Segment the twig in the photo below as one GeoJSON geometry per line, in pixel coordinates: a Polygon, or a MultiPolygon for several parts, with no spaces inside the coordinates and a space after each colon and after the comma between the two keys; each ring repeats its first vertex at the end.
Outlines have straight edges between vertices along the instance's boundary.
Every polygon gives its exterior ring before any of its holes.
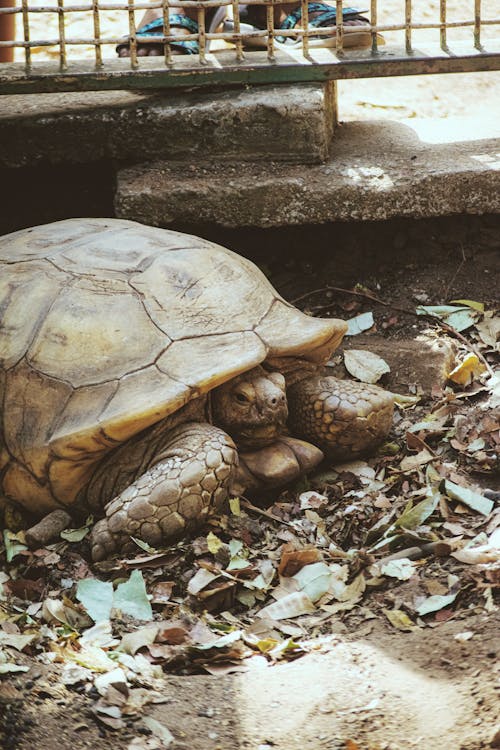
{"type": "MultiPolygon", "coordinates": [[[[428,313],[418,313],[413,310],[409,310],[384,301],[372,294],[337,287],[330,286],[320,289],[312,290],[312,291],[292,300],[292,304],[306,298],[311,295],[327,291],[337,291],[343,293],[365,298],[373,302],[405,314],[427,320],[438,325],[453,337],[457,338],[466,348],[482,361],[488,372],[492,376],[494,372],[490,365],[481,352],[458,331],[451,326],[435,316],[428,313]]],[[[316,310],[325,310],[331,308],[335,303],[330,304],[317,307],[316,310]]]]}
{"type": "Polygon", "coordinates": [[[279,518],[268,512],[254,505],[245,499],[240,499],[240,505],[247,510],[254,512],[260,515],[269,519],[285,525],[293,527],[293,525],[289,522],[279,518]]]}
{"type": "Polygon", "coordinates": [[[462,259],[454,273],[451,279],[448,283],[444,291],[443,296],[446,300],[449,295],[449,291],[457,276],[460,272],[463,266],[467,259],[466,258],[463,245],[461,243],[460,247],[462,254],[462,259]]]}
{"type": "Polygon", "coordinates": [[[437,541],[424,544],[421,546],[415,546],[401,550],[397,552],[379,559],[375,561],[377,565],[385,564],[385,563],[396,560],[406,558],[413,560],[431,556],[442,557],[448,557],[453,549],[452,544],[442,541],[437,541]]]}

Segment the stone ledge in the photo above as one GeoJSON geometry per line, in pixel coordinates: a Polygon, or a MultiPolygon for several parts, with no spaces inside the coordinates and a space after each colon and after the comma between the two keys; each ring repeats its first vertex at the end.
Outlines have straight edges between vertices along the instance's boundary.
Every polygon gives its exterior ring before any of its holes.
{"type": "Polygon", "coordinates": [[[191,92],[173,94],[117,91],[62,94],[44,94],[3,96],[0,117],[0,167],[20,167],[41,164],[80,163],[112,158],[117,160],[137,162],[146,159],[184,159],[197,161],[209,157],[219,161],[236,160],[280,160],[315,163],[327,158],[335,122],[334,83],[285,86],[270,86],[212,92],[191,92]]]}
{"type": "Polygon", "coordinates": [[[226,227],[255,226],[261,228],[357,220],[382,220],[399,217],[423,218],[456,214],[500,213],[500,129],[497,122],[486,128],[484,122],[464,121],[437,121],[437,130],[432,130],[430,122],[411,120],[406,124],[388,121],[350,122],[337,129],[328,162],[320,165],[287,165],[272,161],[264,164],[223,164],[214,161],[197,165],[182,163],[153,162],[118,171],[115,205],[117,216],[155,225],[210,223],[226,227]]]}
{"type": "MultiPolygon", "coordinates": [[[[396,340],[388,339],[376,334],[362,334],[352,337],[345,337],[338,353],[354,349],[368,351],[378,355],[386,361],[390,368],[390,372],[383,376],[383,386],[389,390],[406,395],[418,394],[425,400],[430,398],[435,387],[444,387],[447,382],[447,374],[455,367],[456,348],[453,341],[445,336],[439,337],[421,334],[411,340],[396,340]]],[[[332,369],[337,377],[346,377],[345,367],[341,364],[332,369]]]]}

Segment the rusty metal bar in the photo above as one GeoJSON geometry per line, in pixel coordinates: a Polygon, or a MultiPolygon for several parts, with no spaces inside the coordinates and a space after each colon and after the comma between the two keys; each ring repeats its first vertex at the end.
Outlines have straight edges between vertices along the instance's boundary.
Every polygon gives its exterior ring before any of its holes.
{"type": "Polygon", "coordinates": [[[406,52],[410,54],[412,50],[412,4],[411,0],[405,0],[405,44],[406,52]]]}
{"type": "Polygon", "coordinates": [[[481,0],[474,0],[474,46],[478,49],[482,48],[481,47],[481,0]]]}
{"type": "Polygon", "coordinates": [[[24,36],[25,50],[25,61],[26,67],[28,70],[31,66],[31,57],[30,34],[29,18],[28,7],[28,0],[22,0],[23,31],[24,36]]]}
{"type": "Polygon", "coordinates": [[[446,0],[440,0],[440,43],[441,49],[446,50],[447,48],[447,34],[446,21],[447,13],[446,0]]]}
{"type": "MultiPolygon", "coordinates": [[[[162,5],[163,21],[164,35],[167,37],[171,35],[170,18],[170,13],[169,0],[164,0],[162,5]]],[[[164,43],[164,57],[165,65],[168,66],[172,65],[172,49],[170,44],[167,40],[164,43]]]]}
{"type": "Polygon", "coordinates": [[[96,67],[102,67],[103,63],[102,56],[101,37],[100,28],[99,5],[99,0],[93,0],[93,7],[92,11],[93,15],[93,23],[95,42],[95,61],[96,67]]]}
{"type": "Polygon", "coordinates": [[[370,21],[372,28],[371,34],[372,46],[372,54],[376,54],[378,47],[378,38],[377,33],[374,29],[377,25],[377,0],[371,0],[370,5],[370,21]]]}
{"type": "Polygon", "coordinates": [[[132,69],[138,69],[137,43],[135,17],[135,12],[134,0],[129,0],[128,9],[129,33],[130,64],[132,69]]]}
{"type": "Polygon", "coordinates": [[[248,5],[265,7],[265,28],[250,32],[250,37],[266,39],[267,52],[253,51],[245,56],[243,52],[245,41],[241,29],[238,0],[155,0],[151,3],[133,0],[114,5],[104,0],[90,0],[74,5],[65,5],[69,0],[47,0],[47,5],[35,6],[24,0],[16,8],[2,7],[0,0],[0,19],[22,14],[23,39],[0,39],[0,50],[23,48],[25,60],[25,78],[19,75],[17,64],[0,63],[0,92],[11,90],[23,80],[23,90],[83,90],[95,88],[138,88],[154,86],[165,87],[229,84],[236,81],[252,82],[334,80],[338,78],[373,77],[375,69],[378,75],[410,75],[423,72],[447,72],[462,70],[499,69],[497,62],[500,52],[481,41],[482,28],[500,24],[500,18],[482,19],[481,0],[474,0],[472,18],[459,21],[448,21],[448,0],[439,0],[439,14],[429,22],[413,23],[416,4],[409,0],[404,1],[404,23],[380,23],[378,0],[370,0],[370,48],[356,51],[350,49],[347,34],[351,31],[343,23],[343,0],[330,0],[337,13],[336,29],[309,27],[308,0],[299,0],[302,20],[296,29],[279,30],[278,18],[282,5],[291,0],[247,0],[248,5]],[[105,46],[123,43],[123,37],[103,36],[103,10],[121,10],[128,18],[130,57],[130,71],[125,70],[125,60],[102,60],[105,46]],[[138,55],[136,10],[158,9],[158,15],[163,21],[162,36],[140,37],[140,44],[162,44],[164,51],[160,71],[158,58],[138,55]],[[172,42],[178,39],[170,24],[171,2],[177,12],[185,12],[198,20],[198,32],[182,35],[183,40],[197,40],[200,55],[173,55],[172,42]],[[30,26],[30,13],[56,13],[58,17],[58,37],[51,33],[50,38],[33,39],[34,30],[42,24],[30,26]],[[207,14],[222,5],[233,9],[233,27],[221,33],[207,29],[207,14]],[[417,30],[439,30],[440,53],[429,56],[421,55],[421,45],[413,49],[417,30]],[[448,30],[456,28],[471,28],[470,52],[462,55],[449,47],[448,30]],[[40,48],[59,47],[58,61],[64,76],[59,80],[50,67],[38,62],[33,72],[33,56],[40,56],[40,48]],[[93,22],[93,37],[73,35],[70,13],[88,12],[93,22]],[[68,51],[74,46],[80,50],[85,46],[93,47],[95,59],[93,65],[75,65],[68,51]],[[379,45],[380,33],[397,31],[405,50],[399,51],[379,45]],[[235,50],[217,50],[216,57],[207,54],[210,41],[219,39],[234,43],[235,50]],[[326,37],[335,32],[334,47],[319,47],[315,40],[326,37]],[[282,37],[293,39],[297,44],[283,45],[276,43],[282,37]]]}
{"type": "Polygon", "coordinates": [[[67,67],[66,42],[65,37],[65,30],[64,7],[64,0],[58,0],[58,18],[59,40],[59,57],[60,67],[62,71],[65,71],[67,67]]]}
{"type": "Polygon", "coordinates": [[[240,8],[238,0],[233,0],[232,4],[233,22],[234,33],[237,37],[235,42],[236,52],[236,61],[241,62],[244,58],[243,47],[243,43],[241,35],[240,8]]]}
{"type": "Polygon", "coordinates": [[[205,8],[198,8],[197,16],[198,28],[198,37],[199,49],[200,63],[206,64],[206,29],[205,8]]]}
{"type": "Polygon", "coordinates": [[[307,33],[309,26],[309,17],[308,0],[301,0],[302,26],[305,33],[301,36],[302,48],[302,52],[305,58],[309,58],[309,34],[307,33]]]}
{"type": "Polygon", "coordinates": [[[266,15],[267,37],[268,39],[267,44],[268,58],[271,62],[275,60],[275,43],[274,20],[274,0],[270,0],[272,1],[266,6],[266,15]]]}
{"type": "Polygon", "coordinates": [[[344,24],[343,23],[343,4],[342,0],[336,0],[336,48],[337,54],[342,54],[343,50],[344,24]]]}

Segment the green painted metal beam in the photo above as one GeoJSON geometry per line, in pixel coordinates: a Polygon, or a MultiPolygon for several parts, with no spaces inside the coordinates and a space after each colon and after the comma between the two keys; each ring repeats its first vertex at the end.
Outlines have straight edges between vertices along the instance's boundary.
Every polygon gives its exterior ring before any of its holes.
{"type": "Polygon", "coordinates": [[[0,64],[0,94],[8,94],[121,89],[158,89],[255,84],[307,82],[318,82],[335,79],[362,78],[442,73],[487,71],[500,70],[500,45],[490,45],[490,49],[478,51],[469,45],[457,45],[452,50],[444,51],[439,48],[416,49],[409,55],[401,48],[387,48],[375,54],[368,52],[345,52],[341,57],[326,49],[315,50],[310,59],[303,58],[300,53],[277,52],[275,60],[270,61],[264,51],[247,53],[245,60],[239,63],[235,61],[235,53],[229,50],[208,56],[206,64],[193,63],[191,56],[176,58],[175,65],[169,68],[158,64],[158,58],[142,58],[139,66],[135,71],[125,59],[106,61],[102,68],[96,69],[89,60],[72,63],[63,72],[54,63],[37,63],[28,72],[23,63],[0,64]]]}

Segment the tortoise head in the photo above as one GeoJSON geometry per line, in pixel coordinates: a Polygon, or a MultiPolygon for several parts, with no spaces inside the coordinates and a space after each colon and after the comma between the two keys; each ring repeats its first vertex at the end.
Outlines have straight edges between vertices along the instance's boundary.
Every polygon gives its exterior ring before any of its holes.
{"type": "Polygon", "coordinates": [[[261,367],[257,367],[232,379],[212,392],[212,414],[214,423],[226,431],[233,439],[240,449],[259,448],[272,444],[279,435],[283,434],[288,414],[284,375],[278,372],[267,372],[261,367]]]}

